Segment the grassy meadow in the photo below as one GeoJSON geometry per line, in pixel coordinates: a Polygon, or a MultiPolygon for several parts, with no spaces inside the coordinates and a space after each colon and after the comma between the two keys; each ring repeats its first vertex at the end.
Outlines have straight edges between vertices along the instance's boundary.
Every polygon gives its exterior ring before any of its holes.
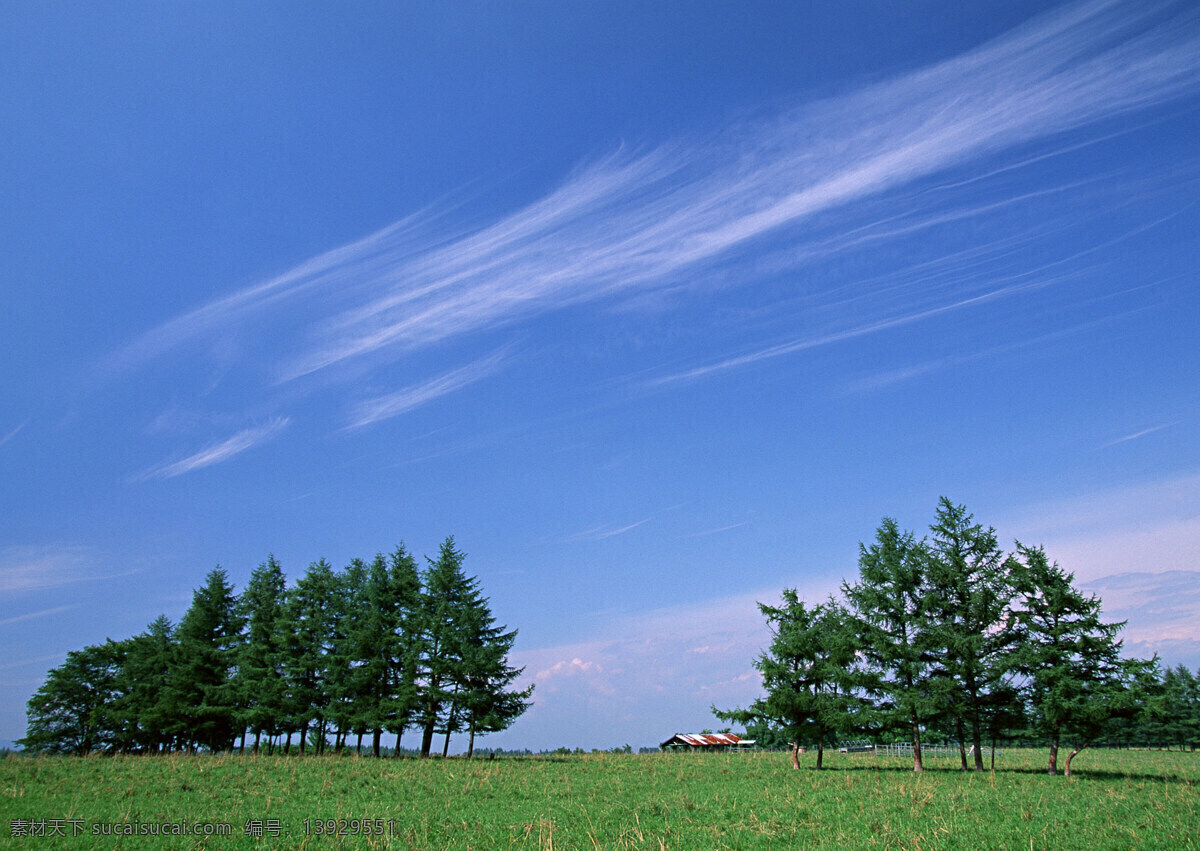
{"type": "Polygon", "coordinates": [[[1045,752],[1009,750],[998,760],[996,772],[962,774],[949,759],[933,759],[923,775],[913,775],[906,761],[867,754],[826,754],[826,770],[815,772],[815,754],[806,754],[800,771],[790,771],[787,754],[598,754],[474,760],[267,757],[263,756],[15,758],[0,759],[0,829],[6,843],[17,847],[190,848],[255,847],[638,849],[834,848],[1175,849],[1200,848],[1200,753],[1088,750],[1075,759],[1072,780],[1044,775],[1045,752]],[[113,824],[184,822],[229,824],[230,836],[117,836],[92,833],[113,824]],[[58,819],[65,837],[12,836],[16,826],[58,819]]]}

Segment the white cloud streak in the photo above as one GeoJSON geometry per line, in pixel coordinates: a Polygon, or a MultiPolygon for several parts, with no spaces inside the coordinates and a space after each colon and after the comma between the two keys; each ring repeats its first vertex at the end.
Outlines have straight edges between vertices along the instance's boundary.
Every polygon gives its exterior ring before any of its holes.
{"type": "Polygon", "coordinates": [[[5,626],[11,624],[18,623],[58,614],[78,608],[78,604],[54,607],[7,618],[0,619],[0,626],[5,626]]]}
{"type": "Polygon", "coordinates": [[[361,402],[352,411],[348,428],[360,428],[373,423],[396,416],[423,406],[440,397],[455,392],[496,372],[507,358],[506,351],[501,351],[462,367],[442,374],[424,382],[410,386],[396,392],[361,402]]]}
{"type": "Polygon", "coordinates": [[[224,462],[275,437],[289,425],[290,421],[287,417],[278,417],[262,426],[245,429],[222,441],[211,445],[181,460],[167,463],[154,467],[137,476],[135,480],[168,479],[224,462]]]}
{"type": "Polygon", "coordinates": [[[67,586],[83,582],[109,579],[133,574],[136,570],[114,574],[102,571],[95,553],[87,547],[68,545],[49,545],[45,546],[11,546],[0,549],[0,594],[17,594],[67,586]]]}
{"type": "MultiPolygon", "coordinates": [[[[278,371],[285,381],[354,359],[393,359],[406,351],[525,319],[563,306],[670,286],[784,228],[799,228],[818,215],[980,158],[1195,93],[1200,85],[1200,37],[1195,9],[1182,5],[1103,1],[1066,7],[965,54],[910,74],[788,112],[769,122],[738,127],[713,144],[673,144],[643,153],[622,152],[582,168],[546,196],[476,232],[435,238],[428,235],[437,218],[424,212],[306,262],[276,278],[207,305],[160,326],[129,347],[118,360],[127,366],[260,313],[294,305],[309,313],[278,371]]],[[[1010,292],[1001,286],[966,293],[960,288],[920,311],[885,315],[683,374],[691,377],[889,328],[1010,292]]],[[[398,410],[421,395],[418,386],[394,396],[398,410]]]]}

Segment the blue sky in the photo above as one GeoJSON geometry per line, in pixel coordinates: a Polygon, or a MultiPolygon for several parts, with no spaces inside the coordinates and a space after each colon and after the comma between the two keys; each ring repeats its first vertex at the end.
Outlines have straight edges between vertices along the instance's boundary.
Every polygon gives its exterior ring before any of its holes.
{"type": "Polygon", "coordinates": [[[293,579],[321,556],[339,565],[403,543],[423,555],[454,533],[501,621],[521,631],[513,658],[537,685],[535,708],[485,744],[512,747],[644,745],[715,723],[707,708],[749,702],[758,692],[751,661],[768,639],[754,604],[791,586],[818,600],[856,573],[857,550],[886,514],[921,533],[942,493],[965,504],[1006,542],[1039,543],[1125,619],[1130,650],[1200,667],[1200,291],[1195,284],[1200,228],[1200,14],[1191,3],[914,3],[831,3],[390,4],[6,4],[0,15],[0,118],[7,155],[1,174],[0,405],[0,741],[24,735],[24,702],[69,649],[138,633],[161,612],[178,620],[207,571],[219,563],[238,586],[272,552],[293,579]]]}

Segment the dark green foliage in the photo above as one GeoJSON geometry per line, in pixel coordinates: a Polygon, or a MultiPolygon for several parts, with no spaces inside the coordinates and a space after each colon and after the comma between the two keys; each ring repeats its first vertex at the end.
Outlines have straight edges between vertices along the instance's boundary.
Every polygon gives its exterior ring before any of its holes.
{"type": "Polygon", "coordinates": [[[166,687],[165,711],[175,719],[167,730],[189,748],[202,747],[215,751],[232,748],[237,731],[238,704],[237,689],[232,677],[242,630],[242,619],[236,611],[233,590],[224,571],[218,567],[208,574],[205,585],[194,592],[192,604],[182,619],[176,634],[175,651],[166,687]]]}
{"type": "Polygon", "coordinates": [[[160,615],[144,632],[126,641],[124,659],[115,685],[119,695],[113,699],[110,709],[122,728],[122,749],[155,752],[169,748],[175,719],[171,714],[169,684],[178,656],[175,645],[175,630],[166,615],[160,615]]]}
{"type": "Polygon", "coordinates": [[[324,747],[324,737],[334,701],[333,680],[335,629],[337,622],[337,597],[339,584],[332,567],[325,559],[311,564],[305,574],[287,594],[279,626],[283,639],[283,668],[288,690],[286,703],[290,722],[287,729],[299,732],[301,753],[305,752],[310,725],[318,730],[317,747],[319,753],[324,747]]]}
{"type": "Polygon", "coordinates": [[[120,739],[120,726],[110,709],[119,694],[118,680],[126,652],[125,644],[108,640],[102,645],[88,646],[81,650],[69,652],[63,665],[51,670],[47,680],[28,702],[28,724],[26,736],[17,742],[21,747],[36,752],[85,754],[92,751],[115,749],[120,739]]]}
{"type": "Polygon", "coordinates": [[[770,648],[754,663],[762,675],[766,696],[755,701],[747,710],[714,711],[718,718],[748,725],[765,722],[781,731],[792,744],[793,767],[798,767],[797,752],[802,743],[815,742],[818,748],[817,769],[821,769],[825,743],[835,743],[837,736],[854,730],[863,715],[864,703],[855,693],[858,680],[855,670],[856,644],[851,617],[833,600],[810,607],[799,599],[794,589],[784,589],[782,607],[758,604],[774,635],[770,648]]]}
{"type": "Polygon", "coordinates": [[[427,571],[429,591],[424,594],[415,559],[400,545],[388,558],[380,554],[369,564],[355,559],[340,573],[324,560],[313,563],[290,591],[274,556],[256,567],[240,599],[219,567],[208,574],[177,629],[162,615],[140,636],[72,652],[29,702],[25,749],[44,752],[228,750],[251,734],[257,752],[265,735],[270,751],[280,741],[323,752],[331,736],[339,753],[354,734],[356,752],[370,733],[372,754],[380,755],[383,732],[396,734],[396,754],[405,728],[415,725],[447,734],[467,730],[472,751],[476,736],[507,728],[527,707],[532,688],[511,688],[521,670],[506,663],[517,633],[497,626],[477,580],[462,573],[463,556],[449,537],[427,571]]]}
{"type": "Polygon", "coordinates": [[[881,732],[901,733],[911,738],[915,771],[922,771],[921,729],[935,715],[936,706],[930,687],[933,657],[931,642],[930,602],[927,595],[925,571],[929,555],[923,543],[915,541],[911,533],[901,531],[895,520],[886,517],[877,531],[875,542],[869,547],[860,544],[859,583],[843,585],[843,591],[851,610],[864,665],[863,688],[876,700],[872,715],[881,732]]]}
{"type": "Polygon", "coordinates": [[[421,756],[429,757],[435,733],[444,733],[443,756],[452,733],[468,729],[473,735],[507,728],[524,710],[533,688],[515,693],[504,690],[521,671],[507,667],[506,657],[517,634],[495,626],[486,598],[481,595],[477,578],[466,576],[462,566],[466,555],[456,548],[453,537],[448,537],[441,546],[437,560],[430,559],[424,578],[415,648],[417,695],[413,720],[422,729],[421,756]]]}
{"type": "Polygon", "coordinates": [[[252,572],[247,587],[239,599],[238,612],[246,625],[245,640],[239,650],[236,683],[240,712],[240,725],[254,734],[254,750],[259,749],[261,735],[274,736],[284,731],[287,693],[283,667],[283,637],[281,630],[286,583],[281,567],[272,554],[252,572]]]}
{"type": "Polygon", "coordinates": [[[961,743],[969,737],[972,744],[975,770],[984,770],[982,747],[984,735],[1002,714],[1013,693],[1008,679],[1014,667],[1010,657],[1019,640],[1008,606],[1017,592],[1011,579],[1012,565],[999,546],[994,529],[975,524],[966,509],[944,497],[940,500],[927,551],[926,584],[928,646],[936,658],[930,692],[938,703],[938,711],[961,743]]]}
{"type": "MultiPolygon", "coordinates": [[[[1021,630],[1021,641],[1015,657],[1018,668],[1028,676],[1029,719],[1035,730],[1049,741],[1048,773],[1056,774],[1059,745],[1065,732],[1081,733],[1092,728],[1083,720],[1094,715],[1099,695],[1106,695],[1106,681],[1121,675],[1119,633],[1124,623],[1105,624],[1100,621],[1101,602],[1096,596],[1085,596],[1073,586],[1073,576],[1050,562],[1042,548],[1029,548],[1018,543],[1015,576],[1022,604],[1015,614],[1021,630]]],[[[1090,738],[1104,731],[1097,728],[1090,738]]]]}

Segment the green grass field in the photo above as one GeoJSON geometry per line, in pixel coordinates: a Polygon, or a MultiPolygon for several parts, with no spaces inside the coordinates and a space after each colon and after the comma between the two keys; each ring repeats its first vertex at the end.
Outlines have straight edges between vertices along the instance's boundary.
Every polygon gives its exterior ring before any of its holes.
{"type": "Polygon", "coordinates": [[[826,754],[826,770],[817,773],[811,753],[800,771],[791,771],[786,753],[546,756],[488,761],[342,758],[220,757],[12,758],[0,760],[0,819],[5,843],[20,847],[148,847],[561,848],[840,848],[1173,849],[1200,848],[1200,754],[1129,751],[1088,751],[1076,758],[1072,780],[1045,776],[1043,751],[1006,751],[992,774],[961,773],[950,759],[932,760],[925,774],[914,776],[905,761],[866,754],[826,754]],[[94,836],[109,824],[183,822],[193,825],[228,823],[230,836],[94,836]],[[14,824],[39,832],[61,827],[64,837],[12,837],[14,824]]]}

